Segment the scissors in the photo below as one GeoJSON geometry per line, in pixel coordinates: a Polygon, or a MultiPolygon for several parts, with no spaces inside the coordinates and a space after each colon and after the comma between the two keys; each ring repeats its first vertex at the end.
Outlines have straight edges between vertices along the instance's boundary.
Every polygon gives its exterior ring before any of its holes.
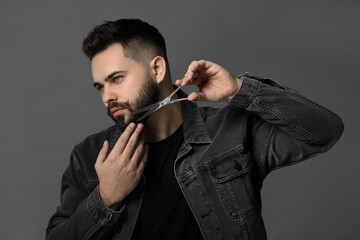
{"type": "Polygon", "coordinates": [[[139,122],[145,118],[159,109],[167,105],[178,102],[188,100],[187,98],[171,99],[173,96],[182,86],[179,86],[167,97],[163,100],[154,104],[148,106],[134,112],[133,115],[137,122],[139,122]]]}

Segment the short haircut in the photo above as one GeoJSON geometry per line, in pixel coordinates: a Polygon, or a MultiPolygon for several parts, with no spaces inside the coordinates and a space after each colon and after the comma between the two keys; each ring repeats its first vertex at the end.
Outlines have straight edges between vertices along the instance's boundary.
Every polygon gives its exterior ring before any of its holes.
{"type": "Polygon", "coordinates": [[[104,50],[112,44],[119,43],[122,45],[124,51],[124,55],[138,62],[138,63],[147,64],[149,60],[148,57],[162,56],[168,64],[166,52],[166,46],[165,41],[158,29],[143,21],[138,19],[120,19],[115,21],[107,21],[103,24],[97,26],[89,32],[87,36],[83,41],[82,48],[85,55],[91,59],[96,55],[104,50]]]}

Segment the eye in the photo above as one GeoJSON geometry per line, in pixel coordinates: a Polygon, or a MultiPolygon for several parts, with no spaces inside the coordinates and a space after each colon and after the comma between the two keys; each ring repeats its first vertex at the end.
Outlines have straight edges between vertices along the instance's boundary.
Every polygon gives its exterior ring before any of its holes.
{"type": "Polygon", "coordinates": [[[93,86],[97,89],[95,90],[102,91],[104,89],[104,85],[103,85],[99,83],[94,83],[93,86]]]}
{"type": "Polygon", "coordinates": [[[104,88],[104,86],[102,85],[98,86],[97,89],[98,91],[102,91],[104,88]]]}
{"type": "Polygon", "coordinates": [[[124,77],[120,75],[119,76],[115,76],[113,79],[114,82],[118,82],[124,77]]]}

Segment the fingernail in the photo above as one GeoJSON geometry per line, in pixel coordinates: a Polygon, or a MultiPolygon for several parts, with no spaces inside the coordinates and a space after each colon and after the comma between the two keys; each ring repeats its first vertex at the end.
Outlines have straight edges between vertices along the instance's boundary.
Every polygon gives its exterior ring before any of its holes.
{"type": "Polygon", "coordinates": [[[143,129],[143,123],[142,125],[141,123],[137,125],[137,128],[141,129],[142,127],[143,129]]]}
{"type": "Polygon", "coordinates": [[[129,125],[131,129],[135,128],[135,124],[133,123],[132,123],[129,125]]]}
{"type": "Polygon", "coordinates": [[[188,74],[186,73],[184,76],[184,78],[187,78],[188,74]]]}

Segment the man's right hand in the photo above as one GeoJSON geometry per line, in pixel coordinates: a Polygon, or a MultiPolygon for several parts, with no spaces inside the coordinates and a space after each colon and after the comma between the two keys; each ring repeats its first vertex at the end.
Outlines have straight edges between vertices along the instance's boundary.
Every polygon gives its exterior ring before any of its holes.
{"type": "Polygon", "coordinates": [[[110,154],[106,157],[109,147],[109,142],[105,141],[103,146],[99,153],[95,166],[96,171],[99,179],[99,190],[102,201],[110,208],[115,211],[119,209],[122,201],[128,194],[132,192],[138,183],[142,175],[148,155],[148,147],[144,144],[145,138],[142,132],[144,125],[140,123],[136,126],[136,123],[130,123],[118,140],[110,154]]]}

